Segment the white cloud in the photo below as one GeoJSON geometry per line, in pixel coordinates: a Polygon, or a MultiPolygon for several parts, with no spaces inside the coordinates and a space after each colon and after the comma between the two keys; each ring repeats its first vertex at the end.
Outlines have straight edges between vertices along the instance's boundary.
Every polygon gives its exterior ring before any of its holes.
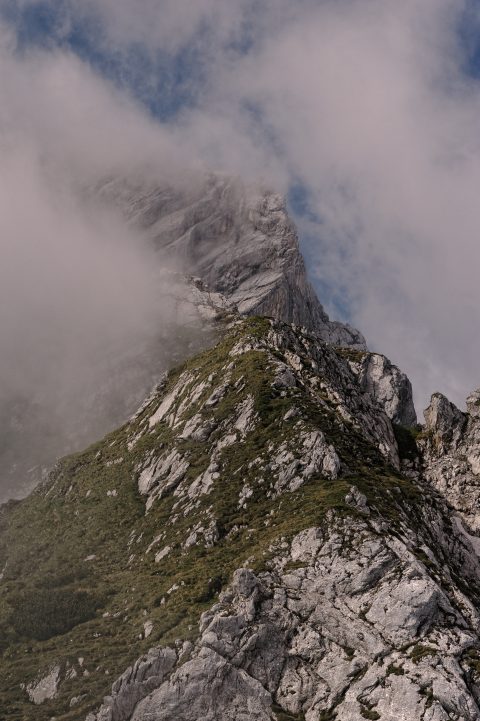
{"type": "Polygon", "coordinates": [[[158,128],[137,106],[117,93],[76,58],[66,53],[34,53],[22,58],[14,54],[9,33],[3,33],[0,54],[0,85],[2,92],[0,119],[0,421],[2,427],[0,501],[6,488],[27,479],[26,470],[36,462],[54,461],[55,455],[88,443],[126,418],[165,368],[165,359],[174,344],[170,342],[186,319],[178,317],[171,292],[179,290],[179,281],[166,271],[167,261],[148,247],[143,237],[92,199],[95,183],[113,173],[149,175],[177,183],[191,183],[195,158],[188,156],[188,176],[182,164],[182,148],[177,148],[168,131],[158,128]]]}

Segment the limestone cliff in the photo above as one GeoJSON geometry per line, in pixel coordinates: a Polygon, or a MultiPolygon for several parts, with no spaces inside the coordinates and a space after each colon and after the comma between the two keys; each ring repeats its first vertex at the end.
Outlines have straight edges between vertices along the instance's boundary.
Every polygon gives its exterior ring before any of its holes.
{"type": "Polygon", "coordinates": [[[304,262],[300,251],[295,227],[288,215],[284,198],[266,189],[244,184],[241,180],[217,174],[211,174],[194,185],[181,188],[115,178],[95,190],[97,197],[117,206],[136,227],[143,229],[158,249],[168,250],[168,257],[190,273],[197,275],[212,289],[219,292],[236,305],[241,314],[271,316],[278,319],[303,325],[327,342],[365,350],[365,340],[360,332],[345,324],[330,321],[307,278],[304,262]]]}
{"type": "Polygon", "coordinates": [[[454,517],[457,524],[467,534],[475,534],[471,539],[474,544],[478,543],[476,536],[480,530],[480,389],[471,394],[467,400],[467,413],[463,412],[441,394],[433,394],[429,408],[425,412],[425,428],[420,442],[423,452],[424,474],[429,484],[446,499],[456,513],[454,517]]]}

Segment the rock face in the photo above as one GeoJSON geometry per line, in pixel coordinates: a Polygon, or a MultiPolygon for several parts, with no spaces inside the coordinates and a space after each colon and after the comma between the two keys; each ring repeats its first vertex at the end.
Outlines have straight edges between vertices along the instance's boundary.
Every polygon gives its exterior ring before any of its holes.
{"type": "Polygon", "coordinates": [[[27,694],[32,702],[37,705],[41,704],[47,700],[55,697],[57,693],[61,669],[59,666],[55,666],[49,671],[45,677],[35,680],[26,687],[27,694]]]}
{"type": "Polygon", "coordinates": [[[344,721],[363,718],[400,719],[480,719],[478,700],[480,690],[470,666],[477,643],[479,616],[464,595],[448,595],[444,585],[450,573],[440,568],[441,558],[431,551],[438,542],[452,561],[477,578],[480,570],[474,550],[449,532],[439,516],[433,534],[422,533],[401,541],[365,519],[340,520],[332,515],[324,528],[307,528],[278,550],[270,562],[270,570],[257,575],[247,568],[239,569],[217,603],[201,617],[199,639],[184,658],[170,649],[153,651],[138,663],[142,669],[150,663],[147,684],[142,674],[131,672],[113,686],[112,695],[89,721],[168,721],[173,718],[221,721],[238,719],[272,721],[281,713],[295,719],[335,718],[344,721]],[[162,665],[166,654],[173,660],[168,678],[149,673],[154,664],[162,665]],[[434,575],[417,555],[419,546],[434,569],[434,575]],[[125,707],[134,713],[124,715],[125,707]]]}
{"type": "Polygon", "coordinates": [[[438,450],[442,452],[452,450],[458,446],[466,423],[466,416],[459,409],[444,396],[439,393],[432,395],[430,406],[424,411],[426,432],[431,435],[433,443],[438,450]]]}
{"type": "MultiPolygon", "coordinates": [[[[129,720],[138,703],[146,697],[150,691],[161,685],[164,679],[169,677],[172,671],[181,659],[183,654],[175,649],[167,648],[159,650],[152,650],[143,657],[137,660],[114,684],[112,688],[112,696],[105,702],[109,705],[100,711],[99,717],[105,721],[114,718],[124,721],[129,720]]],[[[91,714],[90,719],[95,718],[91,714]]]]}
{"type": "Polygon", "coordinates": [[[467,413],[463,413],[441,394],[433,394],[429,408],[425,412],[425,434],[421,442],[424,458],[425,476],[428,481],[449,503],[458,513],[467,531],[476,533],[480,532],[480,426],[479,401],[480,393],[477,389],[467,400],[467,413]]]}
{"type": "Polygon", "coordinates": [[[383,407],[388,416],[395,423],[410,427],[415,425],[417,421],[416,413],[413,402],[412,387],[408,377],[389,361],[385,356],[374,353],[360,353],[351,355],[350,365],[357,374],[360,386],[383,407]]]}
{"type": "Polygon", "coordinates": [[[181,189],[114,179],[98,188],[98,197],[117,205],[131,222],[144,230],[158,249],[168,250],[168,256],[174,259],[189,273],[199,276],[211,289],[221,293],[236,305],[241,314],[269,316],[306,327],[314,331],[324,340],[333,344],[365,349],[365,339],[358,331],[345,324],[330,321],[307,278],[295,228],[287,213],[284,198],[265,189],[244,186],[240,180],[212,173],[191,187],[181,189]]]}

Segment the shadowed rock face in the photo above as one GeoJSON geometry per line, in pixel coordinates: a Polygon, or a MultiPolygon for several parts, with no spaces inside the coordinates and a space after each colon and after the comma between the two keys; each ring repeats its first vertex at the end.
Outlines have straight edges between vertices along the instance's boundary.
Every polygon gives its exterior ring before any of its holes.
{"type": "Polygon", "coordinates": [[[238,307],[239,313],[249,315],[264,315],[305,326],[318,334],[320,338],[335,345],[366,349],[365,340],[359,332],[347,325],[330,321],[307,278],[295,228],[287,213],[284,199],[277,194],[258,188],[247,187],[239,180],[213,174],[189,191],[117,180],[105,184],[99,190],[99,197],[118,206],[129,220],[146,231],[154,244],[165,251],[189,273],[197,275],[212,289],[221,293],[238,307]]]}

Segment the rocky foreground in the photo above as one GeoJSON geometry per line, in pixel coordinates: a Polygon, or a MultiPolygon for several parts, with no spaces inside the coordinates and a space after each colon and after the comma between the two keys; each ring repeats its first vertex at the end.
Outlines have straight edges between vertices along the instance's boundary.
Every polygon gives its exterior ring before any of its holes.
{"type": "Polygon", "coordinates": [[[436,393],[421,425],[417,424],[409,379],[383,356],[369,352],[357,331],[329,321],[307,283],[294,232],[281,204],[270,193],[235,207],[237,188],[216,178],[195,200],[175,197],[163,191],[113,184],[100,192],[117,200],[130,219],[187,257],[200,241],[209,244],[209,263],[201,253],[193,270],[202,277],[192,286],[220,341],[167,373],[129,422],[83,452],[62,459],[29,498],[0,507],[0,717],[6,721],[278,721],[480,721],[480,526],[478,510],[480,467],[480,391],[470,395],[465,413],[436,393]],[[242,267],[238,230],[241,226],[256,248],[242,267]],[[218,242],[225,232],[228,252],[218,242]]]}

